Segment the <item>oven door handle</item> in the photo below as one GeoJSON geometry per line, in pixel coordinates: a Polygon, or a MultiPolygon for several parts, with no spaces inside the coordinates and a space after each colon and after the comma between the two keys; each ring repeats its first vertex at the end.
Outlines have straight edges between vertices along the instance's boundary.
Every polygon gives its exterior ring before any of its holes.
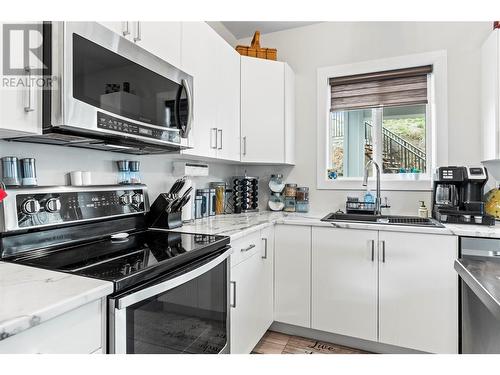
{"type": "Polygon", "coordinates": [[[232,252],[232,248],[230,248],[217,257],[210,261],[191,271],[160,283],[138,291],[120,298],[116,302],[115,306],[119,310],[126,308],[131,305],[149,298],[163,293],[174,288],[192,280],[200,276],[214,268],[228,258],[232,252]]]}

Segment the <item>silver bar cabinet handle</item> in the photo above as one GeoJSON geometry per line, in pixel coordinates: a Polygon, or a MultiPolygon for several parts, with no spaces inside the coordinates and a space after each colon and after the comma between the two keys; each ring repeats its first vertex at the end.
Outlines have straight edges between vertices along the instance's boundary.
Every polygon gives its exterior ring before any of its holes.
{"type": "Polygon", "coordinates": [[[246,252],[256,247],[255,243],[248,246],[248,247],[241,249],[241,252],[246,252]]]}
{"type": "Polygon", "coordinates": [[[246,155],[247,151],[247,144],[246,140],[247,138],[245,135],[243,138],[243,155],[246,155]]]}
{"type": "Polygon", "coordinates": [[[126,36],[130,34],[129,21],[124,21],[123,23],[124,25],[122,33],[124,37],[125,36],[126,36]]]}
{"type": "Polygon", "coordinates": [[[136,26],[137,24],[136,32],[136,36],[134,38],[134,42],[142,41],[141,40],[141,25],[140,21],[137,21],[136,26]]]}
{"type": "Polygon", "coordinates": [[[383,240],[381,241],[382,249],[382,262],[385,263],[386,258],[385,254],[386,250],[385,240],[383,240]]]}
{"type": "Polygon", "coordinates": [[[34,101],[34,89],[32,88],[31,81],[31,67],[26,65],[25,70],[27,72],[28,80],[27,104],[24,108],[24,111],[28,113],[29,112],[31,112],[35,110],[33,107],[34,101]]]}
{"type": "Polygon", "coordinates": [[[267,259],[268,257],[268,239],[266,238],[262,238],[262,239],[264,242],[264,247],[265,253],[264,251],[264,256],[262,256],[262,259],[267,259]]]}
{"type": "MultiPolygon", "coordinates": [[[[223,149],[222,148],[222,144],[223,132],[222,134],[223,130],[222,129],[218,129],[217,131],[219,136],[220,134],[220,143],[218,149],[219,150],[223,149]]],[[[218,140],[217,141],[218,143],[218,140]]]]}
{"type": "Polygon", "coordinates": [[[233,286],[233,293],[232,297],[233,302],[231,303],[230,304],[231,307],[236,308],[236,281],[230,281],[230,285],[231,283],[233,286]]]}
{"type": "Polygon", "coordinates": [[[209,146],[213,149],[217,149],[218,140],[217,139],[217,128],[211,128],[210,141],[211,145],[209,146]],[[213,141],[213,140],[215,139],[215,145],[213,141]]]}
{"type": "Polygon", "coordinates": [[[375,240],[371,240],[371,261],[374,262],[375,258],[375,240]]]}

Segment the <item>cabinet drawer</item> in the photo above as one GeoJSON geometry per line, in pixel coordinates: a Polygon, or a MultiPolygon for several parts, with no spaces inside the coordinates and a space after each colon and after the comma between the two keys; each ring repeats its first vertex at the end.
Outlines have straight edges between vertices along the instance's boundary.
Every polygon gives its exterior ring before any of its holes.
{"type": "Polygon", "coordinates": [[[233,267],[239,263],[247,259],[257,252],[260,252],[262,248],[262,241],[260,231],[256,231],[256,232],[248,235],[235,241],[230,244],[233,249],[233,253],[231,256],[231,267],[233,267]]]}
{"type": "Polygon", "coordinates": [[[85,305],[4,340],[0,341],[0,353],[12,353],[35,354],[39,353],[56,354],[88,354],[96,352],[102,348],[103,342],[103,329],[102,308],[101,299],[85,305]]]}

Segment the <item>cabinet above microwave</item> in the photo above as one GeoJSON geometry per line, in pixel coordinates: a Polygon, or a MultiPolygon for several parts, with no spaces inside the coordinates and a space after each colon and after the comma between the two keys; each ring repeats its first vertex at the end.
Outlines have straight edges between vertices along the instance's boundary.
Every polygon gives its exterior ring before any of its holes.
{"type": "Polygon", "coordinates": [[[26,142],[57,144],[138,154],[177,152],[188,147],[193,107],[191,89],[194,81],[192,77],[134,43],[95,22],[51,22],[43,25],[43,59],[53,83],[42,91],[43,117],[42,136],[31,136],[14,139],[26,142]]]}

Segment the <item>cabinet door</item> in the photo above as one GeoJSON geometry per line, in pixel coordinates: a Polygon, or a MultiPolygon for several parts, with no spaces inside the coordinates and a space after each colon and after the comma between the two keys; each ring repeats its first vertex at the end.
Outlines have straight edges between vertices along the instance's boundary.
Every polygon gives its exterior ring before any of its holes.
{"type": "Polygon", "coordinates": [[[198,156],[215,158],[217,155],[217,128],[216,119],[217,97],[216,95],[218,83],[217,66],[214,56],[217,43],[214,41],[219,37],[211,27],[204,22],[182,22],[182,29],[181,54],[181,68],[194,77],[193,99],[194,105],[194,112],[191,136],[192,144],[193,148],[182,152],[186,154],[198,156]]]}
{"type": "Polygon", "coordinates": [[[231,305],[230,320],[230,352],[233,354],[249,354],[258,342],[265,332],[262,326],[262,313],[260,309],[259,300],[261,297],[258,285],[261,272],[261,260],[260,251],[255,253],[249,258],[232,268],[231,267],[230,300],[231,305]]]}
{"type": "Polygon", "coordinates": [[[141,20],[140,25],[141,41],[137,43],[145,49],[173,65],[179,67],[181,62],[181,22],[142,22],[141,20]]]}
{"type": "Polygon", "coordinates": [[[275,229],[275,320],[286,323],[304,327],[310,327],[310,297],[311,275],[311,227],[288,225],[277,225],[275,229]]]}
{"type": "MultiPolygon", "coordinates": [[[[29,71],[24,71],[24,67],[28,66],[32,69],[42,69],[43,62],[32,53],[28,55],[28,60],[25,60],[25,49],[34,48],[42,44],[41,23],[32,23],[34,28],[29,33],[29,46],[24,44],[24,30],[11,30],[8,35],[4,35],[4,23],[0,23],[0,48],[3,53],[9,50],[9,59],[0,59],[0,70],[4,75],[4,80],[9,86],[0,88],[0,138],[37,134],[41,134],[41,97],[42,89],[36,85],[40,77],[29,71]],[[23,74],[10,76],[4,73],[6,68],[21,69],[23,74]],[[4,67],[4,62],[8,63],[9,67],[4,67]],[[3,45],[6,41],[10,45],[3,45]]],[[[13,23],[13,29],[19,23],[13,23]]],[[[26,24],[22,22],[21,26],[26,24]]]]}
{"type": "Polygon", "coordinates": [[[458,254],[457,237],[452,236],[393,232],[380,232],[379,271],[379,340],[383,343],[434,353],[457,353],[458,347],[458,278],[454,268],[454,262],[458,254]]]}
{"type": "Polygon", "coordinates": [[[218,82],[214,96],[217,96],[217,111],[216,115],[217,135],[217,158],[227,160],[236,161],[240,161],[240,55],[223,39],[220,36],[217,41],[217,46],[216,53],[218,82]]]}
{"type": "Polygon", "coordinates": [[[373,341],[377,341],[377,247],[377,231],[327,228],[315,227],[312,232],[312,328],[320,330],[373,341]]]}
{"type": "Polygon", "coordinates": [[[267,330],[274,320],[274,225],[261,230],[261,235],[263,243],[261,253],[261,265],[260,288],[261,292],[260,307],[262,314],[262,324],[264,329],[267,330]]]}
{"type": "Polygon", "coordinates": [[[295,164],[295,74],[289,65],[285,63],[284,65],[285,73],[285,164],[295,164]]]}
{"type": "Polygon", "coordinates": [[[249,162],[283,163],[285,154],[284,143],[285,130],[284,119],[284,63],[280,62],[242,56],[241,61],[241,111],[242,161],[249,162]]]}
{"type": "Polygon", "coordinates": [[[128,21],[106,21],[102,22],[98,22],[102,25],[113,31],[121,36],[125,37],[129,39],[132,37],[132,22],[128,21]]]}

